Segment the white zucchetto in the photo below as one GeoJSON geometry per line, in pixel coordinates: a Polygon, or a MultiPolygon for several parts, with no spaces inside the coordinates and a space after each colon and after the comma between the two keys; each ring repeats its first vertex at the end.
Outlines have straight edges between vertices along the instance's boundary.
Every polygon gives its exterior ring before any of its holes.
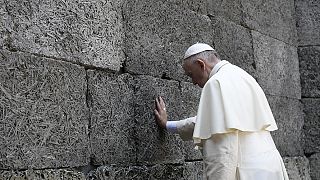
{"type": "Polygon", "coordinates": [[[185,53],[184,58],[185,59],[196,54],[200,53],[204,51],[215,51],[210,45],[202,43],[197,43],[189,47],[185,53]]]}

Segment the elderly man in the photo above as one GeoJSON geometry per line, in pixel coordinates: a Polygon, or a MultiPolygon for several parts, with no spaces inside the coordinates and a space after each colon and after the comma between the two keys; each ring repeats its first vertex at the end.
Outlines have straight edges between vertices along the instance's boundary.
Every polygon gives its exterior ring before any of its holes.
{"type": "Polygon", "coordinates": [[[277,126],[264,93],[261,88],[252,76],[240,68],[224,60],[221,61],[215,50],[207,44],[197,43],[188,48],[185,54],[184,59],[183,68],[186,74],[191,78],[193,83],[203,88],[202,91],[198,109],[197,116],[178,121],[167,121],[167,116],[164,100],[160,97],[156,99],[156,108],[154,111],[157,124],[171,132],[179,134],[183,140],[194,140],[195,145],[200,149],[203,155],[204,167],[204,179],[217,180],[287,180],[288,176],[281,157],[269,132],[276,130],[277,126]]]}

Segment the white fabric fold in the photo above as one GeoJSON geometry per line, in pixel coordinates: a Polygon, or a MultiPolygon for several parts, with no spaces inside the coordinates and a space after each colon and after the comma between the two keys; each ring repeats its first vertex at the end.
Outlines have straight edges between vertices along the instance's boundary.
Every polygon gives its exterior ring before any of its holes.
{"type": "Polygon", "coordinates": [[[224,60],[220,62],[215,66],[210,75],[210,78],[203,88],[201,95],[197,116],[197,121],[194,130],[193,137],[195,144],[201,146],[201,140],[208,139],[214,134],[218,134],[232,132],[236,130],[252,132],[262,131],[260,130],[273,131],[278,129],[265,95],[262,89],[252,76],[240,68],[224,60]]]}

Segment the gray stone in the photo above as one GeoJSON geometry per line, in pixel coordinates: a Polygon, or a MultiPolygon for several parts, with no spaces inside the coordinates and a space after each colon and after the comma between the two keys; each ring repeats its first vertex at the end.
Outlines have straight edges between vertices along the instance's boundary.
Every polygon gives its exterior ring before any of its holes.
{"type": "Polygon", "coordinates": [[[184,164],[184,169],[185,167],[184,174],[184,179],[187,180],[203,180],[203,172],[204,166],[202,161],[196,161],[192,162],[188,162],[184,164]]]}
{"type": "Polygon", "coordinates": [[[135,79],[136,83],[135,92],[135,119],[137,122],[136,134],[137,142],[137,156],[138,162],[150,164],[163,163],[175,163],[184,161],[182,141],[178,136],[167,132],[156,125],[154,114],[153,112],[155,108],[155,97],[162,96],[166,104],[166,107],[168,114],[170,120],[179,120],[179,115],[181,96],[179,89],[179,82],[154,78],[150,76],[137,76],[135,79]]]}
{"type": "Polygon", "coordinates": [[[299,64],[297,51],[296,47],[290,46],[280,41],[261,34],[260,32],[252,31],[253,38],[254,56],[256,63],[256,73],[258,82],[267,94],[282,96],[299,99],[301,98],[301,91],[299,69],[299,64]]]}
{"type": "Polygon", "coordinates": [[[320,153],[315,153],[317,154],[314,154],[309,157],[310,167],[310,175],[312,180],[319,180],[320,178],[320,153]]]}
{"type": "Polygon", "coordinates": [[[252,38],[251,34],[249,30],[241,26],[229,21],[226,21],[220,18],[212,19],[212,25],[214,29],[214,33],[213,37],[215,45],[215,48],[220,56],[221,59],[225,59],[234,64],[241,67],[249,73],[254,75],[255,69],[255,63],[254,59],[252,42],[252,38]]]}
{"type": "Polygon", "coordinates": [[[88,83],[90,98],[89,96],[90,102],[89,104],[91,116],[91,131],[90,135],[91,145],[91,151],[94,164],[98,165],[107,164],[123,164],[135,163],[136,159],[134,129],[135,125],[134,116],[134,109],[133,107],[134,103],[133,92],[134,88],[133,83],[133,77],[128,74],[123,74],[119,76],[101,71],[88,70],[88,83]]]}
{"type": "Polygon", "coordinates": [[[298,44],[301,45],[320,45],[320,1],[318,0],[307,0],[309,1],[301,0],[297,0],[295,1],[296,13],[296,21],[298,37],[298,44]]]}
{"type": "Polygon", "coordinates": [[[303,129],[304,131],[305,136],[305,140],[304,151],[309,154],[312,153],[319,153],[320,151],[320,130],[319,132],[320,126],[320,100],[319,98],[315,99],[308,98],[304,98],[303,97],[302,102],[304,106],[305,120],[303,129]]]}
{"type": "Polygon", "coordinates": [[[101,166],[94,170],[90,172],[87,176],[87,180],[103,179],[107,179],[114,180],[118,179],[125,180],[147,180],[145,179],[152,180],[162,179],[169,180],[202,180],[202,166],[203,168],[202,162],[189,162],[182,164],[159,164],[152,166],[131,166],[127,167],[111,166],[101,166]]]}
{"type": "Polygon", "coordinates": [[[20,180],[41,180],[45,179],[50,180],[84,180],[86,179],[84,174],[71,169],[53,169],[37,170],[27,169],[29,170],[21,171],[10,171],[0,170],[0,179],[20,180]]]}
{"type": "Polygon", "coordinates": [[[227,20],[232,21],[238,24],[242,24],[243,22],[243,18],[244,14],[243,13],[243,9],[241,4],[241,0],[207,0],[208,4],[208,14],[214,17],[221,17],[227,20]]]}
{"type": "Polygon", "coordinates": [[[208,13],[208,7],[209,1],[207,0],[165,0],[168,2],[173,3],[180,7],[182,9],[188,9],[201,14],[207,15],[208,13]]]}
{"type": "Polygon", "coordinates": [[[84,68],[69,63],[38,57],[24,53],[0,51],[0,140],[0,168],[22,169],[29,168],[47,168],[80,166],[88,163],[89,158],[88,147],[88,111],[86,105],[86,98],[85,94],[87,88],[84,68]]]}
{"type": "Polygon", "coordinates": [[[212,36],[211,21],[207,16],[201,15],[177,5],[176,3],[159,1],[152,2],[145,0],[133,0],[127,2],[124,6],[124,17],[126,20],[126,32],[125,51],[127,56],[126,67],[126,71],[136,74],[141,74],[174,79],[179,80],[186,80],[187,78],[184,74],[182,67],[181,61],[185,52],[188,47],[197,42],[202,42],[212,44],[212,36]]]}
{"type": "Polygon", "coordinates": [[[319,72],[320,66],[320,47],[316,46],[313,46],[309,47],[300,47],[298,48],[298,52],[300,64],[300,72],[302,93],[302,97],[320,97],[320,70],[319,72]]]}
{"type": "Polygon", "coordinates": [[[307,158],[303,156],[304,157],[284,157],[283,159],[288,175],[290,180],[311,180],[309,170],[309,162],[307,158]]]}
{"type": "Polygon", "coordinates": [[[60,58],[77,63],[115,70],[119,70],[121,65],[125,58],[122,50],[122,46],[124,37],[124,33],[122,21],[122,0],[113,1],[109,0],[85,1],[57,1],[53,0],[33,1],[24,2],[20,0],[4,0],[6,6],[5,10],[9,14],[10,18],[7,24],[11,24],[6,28],[10,35],[12,48],[18,50],[42,55],[51,57],[60,58]]]}
{"type": "MultiPolygon", "coordinates": [[[[181,82],[181,92],[182,98],[179,113],[179,119],[182,119],[190,117],[196,116],[201,93],[201,89],[199,87],[186,82],[181,82]]],[[[199,150],[193,149],[196,147],[195,146],[192,140],[191,141],[183,142],[184,148],[184,156],[186,160],[191,160],[202,159],[202,156],[199,150]]]]}
{"type": "Polygon", "coordinates": [[[137,122],[137,150],[138,162],[147,164],[162,163],[173,163],[182,162],[185,160],[196,160],[202,158],[201,153],[197,150],[194,149],[193,141],[183,142],[178,135],[171,134],[161,129],[156,125],[153,110],[155,107],[155,98],[159,96],[163,97],[165,101],[169,120],[179,120],[195,116],[197,111],[198,103],[200,96],[200,89],[191,83],[183,82],[180,83],[175,81],[160,79],[149,76],[137,76],[135,79],[136,83],[135,92],[135,118],[137,122]]]}
{"type": "Polygon", "coordinates": [[[267,95],[268,100],[278,127],[278,130],[272,132],[273,138],[281,155],[284,156],[296,156],[303,155],[302,141],[303,137],[302,128],[304,122],[303,120],[302,105],[298,99],[294,99],[283,97],[273,96],[267,95]]]}
{"type": "Polygon", "coordinates": [[[283,41],[292,45],[296,45],[297,39],[295,23],[295,19],[294,12],[295,14],[294,0],[267,0],[269,1],[262,0],[258,0],[254,1],[250,0],[241,0],[242,7],[244,12],[244,24],[245,26],[275,38],[283,41]]]}

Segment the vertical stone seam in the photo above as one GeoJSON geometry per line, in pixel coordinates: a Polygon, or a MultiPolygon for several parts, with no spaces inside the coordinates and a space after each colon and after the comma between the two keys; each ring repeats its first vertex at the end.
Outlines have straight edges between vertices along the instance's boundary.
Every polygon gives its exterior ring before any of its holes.
{"type": "Polygon", "coordinates": [[[86,90],[85,95],[86,99],[85,103],[88,110],[88,116],[87,114],[88,122],[88,134],[87,134],[89,142],[88,145],[89,145],[88,150],[89,148],[89,165],[94,165],[93,162],[93,158],[91,150],[92,148],[91,140],[92,122],[92,114],[91,110],[92,106],[92,98],[90,93],[89,82],[88,70],[86,67],[85,69],[86,77],[85,75],[86,81],[86,90]]]}

